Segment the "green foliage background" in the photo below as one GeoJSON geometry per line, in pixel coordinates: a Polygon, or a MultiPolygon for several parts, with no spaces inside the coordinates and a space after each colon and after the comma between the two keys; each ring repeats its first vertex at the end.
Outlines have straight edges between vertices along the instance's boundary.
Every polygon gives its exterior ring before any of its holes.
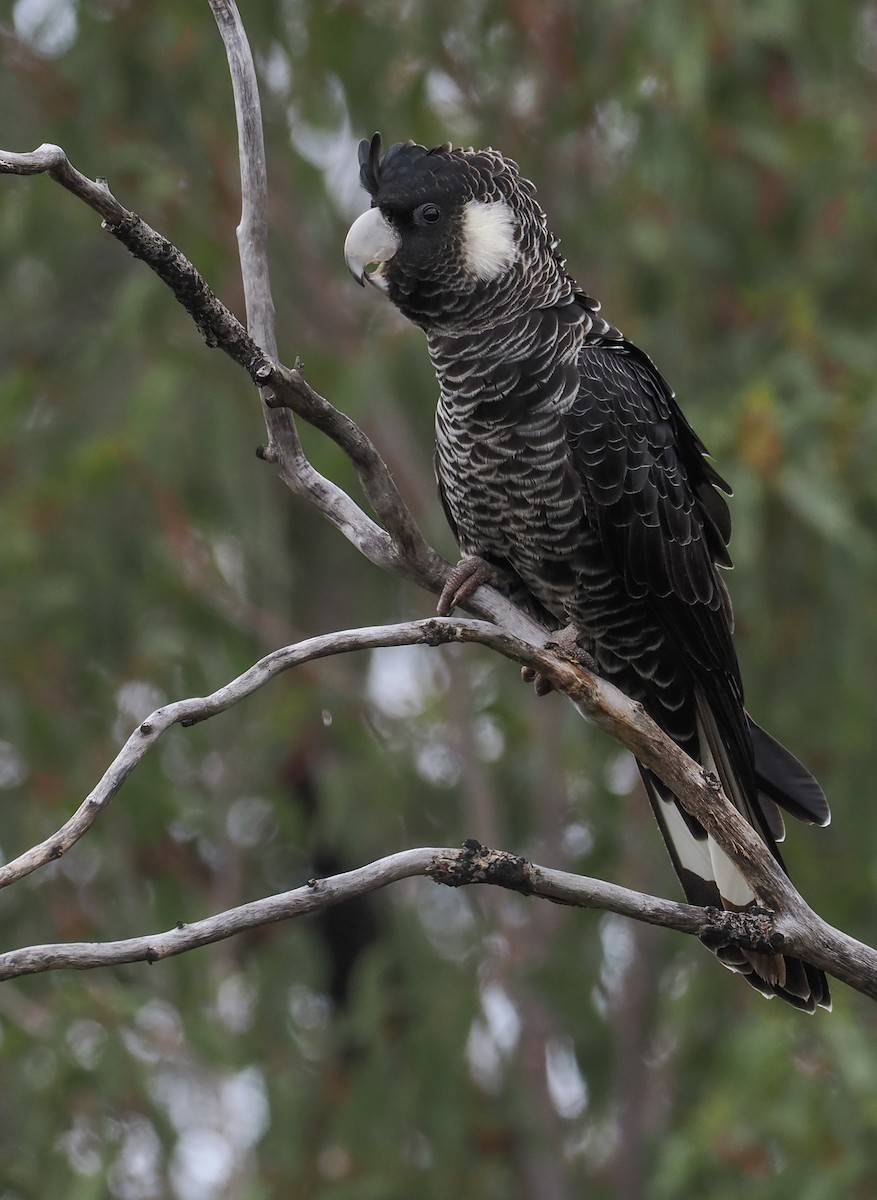
{"type": "MultiPolygon", "coordinates": [[[[260,66],[269,154],[274,278],[283,358],[303,357],[311,382],[370,430],[430,538],[453,555],[433,494],[430,461],[434,384],[420,335],[346,277],[340,246],[365,197],[356,191],[355,142],[362,135],[499,146],[534,180],[575,273],[612,319],[656,358],[736,491],[733,592],[750,708],[820,774],[835,809],[831,830],[792,829],[786,854],[798,885],[826,919],[875,942],[874,684],[877,673],[877,350],[877,138],[877,5],[861,2],[721,0],[465,0],[447,7],[416,0],[258,0],[242,6],[260,66]]],[[[836,984],[834,1014],[807,1018],[758,997],[688,941],[607,918],[480,892],[450,893],[420,880],[310,922],[272,928],[159,965],[29,978],[0,986],[0,1200],[40,1198],[473,1198],[866,1198],[877,1192],[877,1023],[873,1006],[836,984]]],[[[432,599],[376,571],[289,495],[252,453],[263,435],[255,396],[236,367],[205,348],[169,293],[100,229],[94,215],[46,178],[0,180],[0,846],[7,860],[59,826],[98,779],[129,730],[161,701],[212,690],[272,647],[319,631],[428,614],[432,599]]],[[[553,698],[537,703],[508,665],[473,650],[392,652],[314,665],[199,728],[171,733],[85,840],[61,861],[1,895],[3,944],[111,939],[162,929],[410,845],[458,843],[470,835],[550,864],[677,896],[676,886],[624,755],[553,698]]],[[[182,248],[238,313],[236,135],[224,56],[207,4],[133,0],[7,0],[0,8],[0,146],[23,151],[51,141],[182,248]]],[[[351,471],[332,447],[305,433],[317,467],[355,490],[351,471]]]]}

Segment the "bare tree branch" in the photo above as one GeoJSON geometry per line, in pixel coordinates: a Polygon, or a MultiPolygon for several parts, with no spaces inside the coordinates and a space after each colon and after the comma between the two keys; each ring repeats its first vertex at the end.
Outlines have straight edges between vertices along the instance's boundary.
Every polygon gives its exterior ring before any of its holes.
{"type": "Polygon", "coordinates": [[[604,909],[697,936],[714,935],[719,927],[734,924],[736,939],[763,949],[770,939],[770,925],[760,918],[752,919],[667,901],[603,882],[537,866],[515,856],[469,843],[461,850],[428,848],[406,850],[345,873],[320,880],[311,880],[303,887],[245,904],[191,924],[182,922],[165,933],[103,943],[74,943],[27,947],[0,955],[0,980],[57,969],[85,969],[138,961],[153,963],[258,926],[308,914],[412,876],[426,876],[450,886],[489,883],[572,906],[604,909]]]}
{"type": "Polygon", "coordinates": [[[578,689],[573,698],[590,706],[594,717],[611,728],[640,720],[643,729],[652,733],[658,744],[665,743],[693,775],[692,788],[703,775],[702,770],[669,740],[642,710],[608,682],[591,676],[547,647],[535,645],[492,624],[468,618],[438,618],[329,633],[269,653],[236,678],[208,696],[180,700],[157,709],[137,726],[99,782],[73,815],[57,832],[0,868],[0,889],[64,855],[89,829],[118,792],[130,774],[166,731],[176,724],[188,727],[227,710],[286,670],[317,659],[358,650],[414,644],[436,646],[450,642],[480,642],[520,664],[532,667],[553,681],[559,690],[578,689]]]}
{"type": "Polygon", "coordinates": [[[259,660],[245,672],[208,696],[184,699],[162,706],[147,717],[129,737],[99,782],[71,817],[51,836],[0,867],[0,889],[63,856],[87,832],[118,793],[131,773],[169,728],[177,724],[188,727],[221,713],[248,696],[284,671],[316,659],[361,649],[416,644],[436,645],[459,639],[461,626],[465,625],[469,641],[491,636],[492,626],[476,621],[461,622],[450,618],[430,620],[331,633],[276,650],[259,660]]]}
{"type": "Polygon", "coordinates": [[[253,927],[308,914],[412,876],[427,876],[450,887],[486,883],[571,906],[600,909],[698,937],[710,945],[733,944],[764,952],[784,948],[807,956],[871,998],[877,998],[876,953],[822,923],[821,936],[804,940],[783,936],[783,923],[762,912],[734,913],[671,902],[598,880],[537,866],[520,857],[469,842],[461,850],[425,848],[403,851],[343,874],[309,882],[306,886],[246,904],[191,924],[183,922],[164,933],[105,943],[73,943],[27,947],[0,954],[0,980],[58,969],[88,969],[138,961],[155,962],[229,937],[253,927]]]}
{"type": "Polygon", "coordinates": [[[238,134],[242,203],[241,219],[237,232],[249,332],[268,354],[277,359],[275,311],[270,281],[270,263],[267,247],[268,226],[267,222],[268,194],[266,159],[260,101],[252,55],[236,4],[227,0],[210,0],[211,8],[224,43],[232,81],[238,134]]]}

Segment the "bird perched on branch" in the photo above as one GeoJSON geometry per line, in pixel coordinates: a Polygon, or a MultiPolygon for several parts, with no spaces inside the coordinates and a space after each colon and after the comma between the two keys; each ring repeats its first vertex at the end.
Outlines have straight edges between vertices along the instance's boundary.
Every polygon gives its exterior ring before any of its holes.
{"type": "MultiPolygon", "coordinates": [[[[504,587],[594,662],[597,671],[635,699],[679,746],[720,779],[725,793],[758,831],[781,864],[777,843],[785,833],[778,805],[806,822],[825,825],[830,815],[821,788],[798,760],[755,724],[746,712],[732,634],[732,610],[718,567],[729,567],[730,514],[721,492],[729,491],[651,360],[599,314],[599,306],[571,277],[531,185],[514,163],[492,149],[479,151],[396,143],[382,155],[380,134],[359,144],[360,177],[372,204],[349,230],[344,253],[356,278],[381,290],[405,316],[424,330],[439,386],[435,461],[441,500],[464,557],[443,592],[438,610],[447,613],[484,581],[504,587]]],[[[686,896],[692,904],[745,911],[759,900],[738,868],[647,768],[640,767],[651,804],[686,896]]],[[[824,973],[797,958],[724,947],[718,957],[767,996],[777,995],[806,1012],[831,1003],[824,973]]]]}

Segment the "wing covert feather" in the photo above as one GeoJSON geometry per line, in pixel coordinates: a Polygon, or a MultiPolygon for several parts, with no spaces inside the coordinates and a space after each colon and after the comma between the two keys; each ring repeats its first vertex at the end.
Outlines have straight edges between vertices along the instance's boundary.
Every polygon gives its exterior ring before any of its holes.
{"type": "Polygon", "coordinates": [[[717,568],[731,565],[727,547],[731,527],[727,505],[717,489],[731,491],[705,457],[706,450],[681,413],[667,384],[644,353],[624,339],[586,345],[580,359],[580,390],[566,420],[570,451],[588,500],[588,508],[610,560],[616,564],[632,597],[647,598],[660,622],[682,652],[737,679],[736,657],[731,642],[732,614],[726,590],[717,568]]]}

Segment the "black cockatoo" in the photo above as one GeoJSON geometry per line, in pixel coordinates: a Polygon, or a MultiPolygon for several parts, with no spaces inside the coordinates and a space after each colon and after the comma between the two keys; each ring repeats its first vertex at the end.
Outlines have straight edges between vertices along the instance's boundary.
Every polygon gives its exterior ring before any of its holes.
{"type": "MultiPolygon", "coordinates": [[[[344,250],[354,277],[383,291],[401,312],[424,331],[439,386],[435,464],[442,503],[464,558],[439,606],[447,612],[481,582],[497,577],[542,620],[573,635],[600,673],[641,704],[666,733],[720,780],[727,795],[758,831],[777,858],[784,825],[777,804],[808,823],[827,824],[830,814],[821,788],[801,764],[747,715],[732,635],[732,610],[718,567],[729,567],[730,512],[720,491],[729,491],[650,358],[599,315],[599,306],[571,277],[530,182],[522,177],[516,164],[492,149],[479,151],[396,143],[382,155],[380,135],[359,144],[360,177],[372,205],[351,227],[344,250]]],[[[759,900],[737,868],[656,777],[640,767],[650,801],[688,901],[698,905],[745,909],[759,900]]],[[[718,956],[762,992],[807,1011],[830,1006],[828,983],[820,970],[793,957],[726,948],[718,956]]]]}

